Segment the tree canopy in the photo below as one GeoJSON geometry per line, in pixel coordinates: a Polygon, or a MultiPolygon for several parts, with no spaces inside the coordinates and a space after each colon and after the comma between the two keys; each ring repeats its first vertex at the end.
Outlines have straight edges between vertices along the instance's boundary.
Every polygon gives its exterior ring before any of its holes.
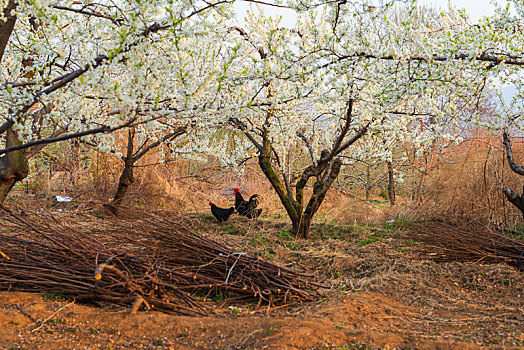
{"type": "MultiPolygon", "coordinates": [[[[345,2],[290,1],[284,5],[297,11],[297,25],[292,28],[281,27],[278,19],[268,18],[254,8],[242,24],[233,14],[230,1],[57,1],[25,1],[5,0],[3,4],[1,47],[0,135],[6,136],[0,176],[17,181],[27,175],[26,159],[50,142],[79,137],[103,150],[118,153],[114,130],[132,129],[135,142],[144,145],[170,141],[169,135],[177,128],[192,128],[200,151],[216,155],[225,162],[235,163],[249,156],[257,156],[262,169],[275,189],[294,224],[295,231],[306,236],[308,224],[342,166],[341,155],[355,160],[373,158],[391,161],[393,143],[409,142],[415,145],[428,145],[437,137],[450,139],[457,138],[456,129],[465,119],[481,121],[474,111],[501,84],[510,82],[521,90],[522,43],[522,4],[515,1],[516,15],[507,6],[498,9],[495,15],[472,25],[465,13],[452,9],[440,13],[411,1],[389,1],[377,7],[368,1],[345,2]],[[310,180],[315,178],[313,196],[305,202],[303,190],[310,180]],[[230,137],[237,138],[232,147],[223,147],[230,137]]],[[[492,127],[519,125],[519,116],[499,117],[492,127]]]]}

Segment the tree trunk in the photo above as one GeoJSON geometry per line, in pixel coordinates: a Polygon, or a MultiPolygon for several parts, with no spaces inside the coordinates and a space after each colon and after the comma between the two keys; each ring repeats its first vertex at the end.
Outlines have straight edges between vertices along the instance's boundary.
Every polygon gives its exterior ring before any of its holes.
{"type": "Polygon", "coordinates": [[[134,175],[134,165],[137,159],[134,155],[134,138],[135,132],[134,127],[128,131],[128,136],[127,151],[126,155],[123,159],[124,163],[124,168],[119,179],[119,183],[115,194],[111,203],[107,204],[106,207],[109,211],[115,215],[118,215],[118,210],[127,191],[129,187],[133,184],[135,180],[134,175]]]}
{"type": "Polygon", "coordinates": [[[298,222],[293,222],[292,229],[294,234],[298,237],[304,238],[307,239],[309,238],[309,230],[313,216],[309,215],[310,216],[303,215],[300,221],[298,222]]]}
{"type": "Polygon", "coordinates": [[[415,199],[416,203],[421,203],[423,200],[423,191],[426,175],[426,169],[424,169],[424,171],[421,175],[420,182],[419,182],[417,190],[415,199]]]}
{"type": "Polygon", "coordinates": [[[172,132],[165,135],[161,138],[146,146],[147,140],[139,147],[136,153],[134,153],[134,141],[135,129],[133,128],[129,129],[128,134],[127,155],[122,159],[124,162],[124,168],[120,177],[118,187],[111,203],[105,205],[107,209],[117,216],[118,210],[125,195],[130,186],[135,182],[134,173],[134,169],[135,163],[139,160],[146,154],[157,147],[162,143],[171,140],[173,140],[187,132],[187,126],[179,126],[172,131],[172,132]]]}
{"type": "MultiPolygon", "coordinates": [[[[0,203],[3,202],[17,181],[24,179],[28,174],[28,169],[27,160],[22,151],[15,151],[7,154],[0,158],[0,203]]],[[[0,63],[16,22],[16,16],[12,16],[11,13],[16,7],[16,2],[13,0],[9,0],[3,10],[2,16],[6,20],[0,20],[0,63]]],[[[13,121],[8,121],[0,126],[1,131],[0,134],[6,132],[6,148],[12,146],[20,144],[16,134],[11,128],[13,121]]]]}
{"type": "Polygon", "coordinates": [[[134,174],[134,159],[129,160],[125,158],[124,163],[125,163],[124,168],[120,177],[118,187],[116,192],[112,201],[113,204],[119,206],[128,189],[135,181],[134,174]]]}
{"type": "Polygon", "coordinates": [[[14,177],[10,176],[10,174],[4,172],[5,169],[2,168],[2,165],[0,165],[0,203],[3,203],[9,192],[10,192],[13,187],[15,183],[14,177]]]}
{"type": "Polygon", "coordinates": [[[313,193],[305,209],[301,214],[299,220],[293,223],[293,233],[302,238],[309,238],[309,231],[312,220],[319,208],[332,184],[339,174],[341,169],[342,163],[340,159],[336,158],[331,166],[326,169],[323,176],[315,182],[313,189],[313,193]]]}
{"type": "Polygon", "coordinates": [[[105,207],[114,215],[118,215],[118,211],[125,195],[129,188],[135,181],[134,174],[134,167],[135,159],[124,159],[124,168],[119,179],[117,190],[111,202],[112,203],[105,204],[105,207]]]}
{"type": "Polygon", "coordinates": [[[255,138],[245,123],[233,117],[229,118],[230,123],[243,132],[258,150],[258,159],[261,169],[275,190],[285,208],[292,223],[294,233],[299,237],[308,238],[311,221],[321,204],[327,192],[339,174],[343,162],[337,156],[362,137],[367,131],[370,123],[363,127],[352,137],[344,142],[352,121],[352,112],[353,102],[351,98],[348,102],[348,110],[344,119],[344,124],[330,151],[325,149],[321,152],[319,160],[315,160],[310,143],[304,135],[297,133],[304,141],[310,150],[312,160],[312,164],[305,168],[295,184],[295,197],[293,195],[288,177],[282,172],[284,187],[272,164],[272,157],[274,153],[276,163],[281,164],[278,155],[271,147],[269,133],[270,119],[274,114],[272,110],[266,114],[266,120],[262,128],[257,128],[257,133],[261,130],[261,143],[255,138]],[[305,210],[303,209],[304,199],[304,190],[308,182],[312,177],[317,179],[314,186],[312,195],[305,210]]]}
{"type": "Polygon", "coordinates": [[[261,169],[275,190],[288,215],[293,223],[298,223],[300,220],[300,214],[298,210],[296,201],[289,197],[285,189],[274,170],[271,163],[271,150],[269,142],[264,142],[264,151],[260,153],[258,159],[259,165],[261,169]]]}
{"type": "MultiPolygon", "coordinates": [[[[27,158],[22,150],[10,152],[0,158],[0,204],[4,201],[8,194],[16,183],[17,182],[22,180],[28,176],[29,170],[27,158]]],[[[21,143],[15,131],[9,128],[6,133],[6,148],[13,146],[20,145],[21,143]]]]}
{"type": "MultiPolygon", "coordinates": [[[[511,142],[507,133],[505,131],[503,134],[503,143],[505,147],[507,159],[511,169],[516,173],[520,175],[524,175],[524,167],[516,163],[514,159],[511,147],[511,142]]],[[[523,192],[520,197],[516,192],[509,188],[508,188],[503,191],[507,199],[519,209],[524,217],[524,186],[523,188],[523,192]]]]}
{"type": "Polygon", "coordinates": [[[395,182],[394,175],[393,166],[392,162],[387,162],[388,170],[388,193],[390,205],[394,207],[396,199],[395,182]]]}
{"type": "Polygon", "coordinates": [[[505,194],[507,199],[519,209],[523,215],[524,217],[524,186],[523,188],[523,192],[521,196],[519,196],[516,192],[509,188],[504,190],[504,194],[505,194]]]}
{"type": "Polygon", "coordinates": [[[292,223],[292,232],[298,237],[309,239],[309,229],[313,218],[324,199],[327,192],[340,172],[342,161],[338,158],[334,160],[331,166],[326,168],[322,177],[315,182],[312,196],[311,196],[305,209],[303,209],[303,199],[301,190],[301,186],[297,184],[297,199],[290,198],[287,194],[278,177],[272,167],[270,157],[264,152],[259,157],[259,164],[262,170],[276,191],[281,201],[285,208],[292,223]]]}

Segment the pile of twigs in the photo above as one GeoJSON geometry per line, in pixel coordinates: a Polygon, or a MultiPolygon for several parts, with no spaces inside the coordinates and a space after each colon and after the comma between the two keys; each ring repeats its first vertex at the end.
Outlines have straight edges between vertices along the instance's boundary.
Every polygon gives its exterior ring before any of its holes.
{"type": "Polygon", "coordinates": [[[320,285],[308,281],[309,276],[288,268],[276,265],[231,249],[199,235],[166,216],[141,213],[133,219],[112,219],[109,225],[85,225],[79,220],[67,216],[59,219],[47,213],[16,213],[4,207],[10,213],[0,218],[10,233],[0,233],[0,247],[7,258],[0,257],[0,290],[29,291],[65,294],[84,301],[102,301],[123,304],[132,304],[132,312],[136,312],[140,306],[181,314],[207,314],[212,308],[210,301],[212,295],[225,295],[252,300],[260,304],[280,305],[314,298],[320,285]]]}
{"type": "Polygon", "coordinates": [[[486,225],[454,219],[432,220],[402,225],[405,230],[405,237],[411,239],[425,243],[427,256],[439,261],[469,261],[502,262],[519,266],[524,266],[524,259],[521,255],[524,250],[524,241],[512,238],[493,229],[486,225]]]}

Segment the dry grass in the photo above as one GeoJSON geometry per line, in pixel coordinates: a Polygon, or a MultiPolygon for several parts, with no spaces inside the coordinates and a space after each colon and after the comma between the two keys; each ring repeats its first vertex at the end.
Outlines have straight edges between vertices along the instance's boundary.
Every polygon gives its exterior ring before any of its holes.
{"type": "MultiPolygon", "coordinates": [[[[423,195],[424,201],[418,204],[409,200],[417,180],[399,187],[399,204],[392,208],[384,198],[377,197],[376,190],[372,201],[364,201],[362,191],[349,191],[342,186],[329,192],[312,225],[311,240],[298,239],[290,234],[291,225],[278,198],[252,159],[242,173],[220,167],[215,161],[200,162],[179,159],[164,165],[136,167],[136,180],[125,200],[125,206],[133,208],[119,218],[108,216],[101,205],[111,198],[115,191],[122,163],[110,155],[85,152],[81,162],[73,166],[68,146],[57,150],[58,158],[50,161],[49,170],[33,164],[36,175],[18,185],[7,204],[16,206],[22,211],[38,211],[43,208],[72,222],[78,231],[87,230],[96,222],[100,226],[121,228],[143,215],[176,216],[178,222],[203,236],[234,249],[282,266],[303,270],[313,275],[313,279],[331,287],[324,296],[338,307],[339,300],[349,295],[356,299],[367,292],[380,297],[381,318],[389,332],[394,325],[396,334],[408,340],[411,348],[420,348],[414,339],[448,340],[456,342],[455,349],[465,342],[498,347],[523,345],[524,274],[513,266],[492,260],[483,260],[476,256],[460,256],[461,251],[469,251],[463,241],[449,240],[443,243],[448,250],[455,250],[447,259],[436,259],[443,250],[434,240],[443,240],[442,232],[427,225],[423,228],[425,238],[411,235],[399,226],[384,225],[386,221],[393,219],[397,222],[450,217],[472,221],[478,229],[490,222],[517,229],[522,226],[522,215],[503,197],[502,190],[509,186],[519,193],[524,179],[509,170],[500,138],[480,133],[477,138],[446,149],[427,177],[423,195]],[[233,205],[233,187],[239,187],[246,196],[256,193],[261,194],[263,214],[258,220],[251,220],[235,215],[221,226],[209,212],[209,199],[224,208],[233,205]],[[57,194],[70,195],[74,202],[60,204],[43,200],[57,194]],[[401,316],[394,314],[396,308],[406,310],[401,316]],[[382,300],[395,300],[395,305],[383,304],[382,300]]],[[[321,303],[291,307],[286,317],[287,324],[294,313],[317,309],[317,315],[323,315],[321,303]]],[[[522,143],[514,143],[514,152],[517,162],[524,165],[524,148],[522,143]]],[[[159,162],[155,156],[146,156],[139,165],[153,164],[159,162]]],[[[360,319],[343,324],[348,329],[360,319]]],[[[0,225],[0,234],[7,229],[0,225]]]]}
{"type": "MultiPolygon", "coordinates": [[[[293,318],[293,314],[322,316],[328,303],[335,311],[347,297],[358,300],[372,296],[381,300],[375,311],[367,300],[358,306],[362,309],[350,308],[343,313],[359,314],[364,323],[379,317],[382,322],[378,331],[389,332],[393,329],[397,336],[412,342],[408,347],[421,348],[413,339],[457,342],[454,348],[466,343],[489,346],[522,345],[524,341],[521,328],[524,288],[524,275],[516,268],[505,264],[464,261],[439,262],[429,258],[428,252],[438,252],[434,246],[403,237],[403,231],[393,225],[367,225],[350,219],[344,225],[331,219],[340,209],[333,205],[327,212],[327,220],[320,216],[312,227],[312,236],[310,240],[297,239],[289,234],[290,225],[284,215],[277,219],[272,216],[251,220],[234,215],[226,224],[219,225],[208,211],[191,212],[177,217],[177,221],[202,235],[232,248],[280,265],[304,270],[313,275],[315,279],[330,287],[325,293],[326,302],[296,305],[286,310],[286,322],[300,322],[300,318],[293,318]]],[[[82,228],[88,228],[94,220],[104,227],[123,227],[141,215],[134,209],[121,218],[105,217],[98,209],[78,210],[72,203],[67,212],[55,213],[77,223],[82,228]]],[[[336,319],[327,323],[338,330],[341,325],[347,329],[361,318],[343,319],[343,315],[336,312],[336,319]]],[[[233,307],[224,309],[234,317],[238,317],[234,310],[248,310],[231,300],[229,305],[233,307]]],[[[354,334],[359,343],[375,344],[374,347],[384,346],[354,334]]],[[[37,208],[43,201],[27,201],[23,206],[37,208]]],[[[257,322],[251,319],[242,319],[242,323],[257,322]]],[[[329,198],[327,203],[331,205],[337,198],[329,198]]],[[[161,216],[168,214],[155,208],[161,216]]],[[[267,322],[274,324],[270,314],[267,322]]]]}
{"type": "MultiPolygon", "coordinates": [[[[328,194],[317,216],[317,221],[323,223],[328,222],[374,224],[380,224],[395,217],[409,219],[448,214],[495,222],[511,227],[517,226],[522,221],[521,214],[503,197],[502,190],[508,186],[519,192],[524,180],[509,169],[500,137],[483,131],[477,131],[472,138],[457,145],[449,145],[441,152],[426,178],[422,203],[413,203],[410,198],[417,188],[417,176],[402,185],[398,183],[398,205],[390,210],[386,199],[376,195],[384,190],[377,187],[372,194],[373,201],[365,201],[361,190],[338,183],[328,194]]],[[[211,158],[207,161],[198,161],[179,158],[166,164],[159,164],[158,154],[152,153],[141,159],[135,171],[136,182],[130,189],[126,202],[141,207],[176,211],[180,213],[205,211],[209,200],[224,208],[233,202],[232,188],[239,187],[245,195],[256,193],[262,196],[262,207],[264,215],[277,219],[286,215],[278,198],[259,169],[255,159],[249,160],[241,173],[229,168],[224,168],[211,158]]],[[[54,145],[33,161],[32,176],[17,187],[40,196],[63,194],[84,200],[108,201],[114,193],[123,163],[112,155],[96,152],[84,146],[78,147],[70,143],[54,145]]],[[[524,144],[513,142],[514,152],[517,162],[524,163],[524,144]]],[[[405,166],[406,176],[417,172],[405,166]]],[[[357,172],[358,169],[346,168],[345,173],[357,172]]]]}
{"type": "MultiPolygon", "coordinates": [[[[477,220],[501,223],[506,226],[515,226],[521,222],[522,215],[512,204],[508,202],[502,192],[506,188],[511,187],[519,193],[524,182],[522,177],[514,173],[510,170],[500,138],[480,133],[477,138],[466,141],[454,147],[448,148],[437,171],[429,179],[425,197],[427,201],[422,205],[436,214],[451,214],[477,220]]],[[[524,148],[522,143],[515,143],[513,147],[517,162],[524,161],[524,148]]]]}

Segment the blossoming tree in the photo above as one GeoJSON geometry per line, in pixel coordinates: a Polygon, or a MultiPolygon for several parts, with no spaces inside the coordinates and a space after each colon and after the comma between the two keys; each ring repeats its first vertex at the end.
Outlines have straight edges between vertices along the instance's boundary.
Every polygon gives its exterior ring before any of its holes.
{"type": "MultiPolygon", "coordinates": [[[[5,141],[5,147],[0,152],[0,203],[15,184],[28,175],[27,159],[48,143],[114,131],[137,126],[186,113],[196,113],[202,106],[199,89],[212,93],[205,76],[192,73],[195,67],[186,67],[192,60],[191,55],[200,54],[212,59],[214,46],[190,47],[190,42],[211,33],[221,34],[214,30],[223,16],[228,14],[224,1],[124,1],[116,3],[112,1],[30,1],[4,0],[2,6],[0,45],[1,60],[0,93],[0,113],[3,119],[0,124],[0,135],[5,141]]],[[[101,142],[98,147],[107,150],[107,143],[101,142]]]]}
{"type": "Polygon", "coordinates": [[[296,27],[292,29],[279,28],[278,22],[253,15],[248,19],[246,29],[235,28],[245,56],[250,58],[236,64],[239,73],[255,78],[231,88],[230,94],[236,97],[239,104],[246,100],[250,103],[229,119],[230,124],[244,133],[256,150],[261,168],[278,195],[292,222],[294,231],[298,236],[307,237],[311,221],[340,170],[342,163],[340,156],[349,153],[353,159],[374,157],[390,161],[392,142],[408,140],[414,144],[430,144],[435,136],[448,137],[449,126],[460,119],[463,109],[469,109],[481,100],[487,86],[494,83],[502,63],[515,63],[513,58],[500,55],[493,46],[500,47],[498,33],[489,20],[478,26],[471,26],[463,14],[454,12],[426,16],[426,10],[417,7],[415,3],[405,7],[389,6],[373,11],[365,6],[367,2],[317,4],[310,9],[301,1],[297,6],[303,8],[296,27]],[[309,165],[297,160],[297,146],[310,158],[309,165]],[[309,180],[313,180],[312,195],[306,200],[304,191],[309,180]],[[429,125],[421,131],[420,124],[429,125]]]}

